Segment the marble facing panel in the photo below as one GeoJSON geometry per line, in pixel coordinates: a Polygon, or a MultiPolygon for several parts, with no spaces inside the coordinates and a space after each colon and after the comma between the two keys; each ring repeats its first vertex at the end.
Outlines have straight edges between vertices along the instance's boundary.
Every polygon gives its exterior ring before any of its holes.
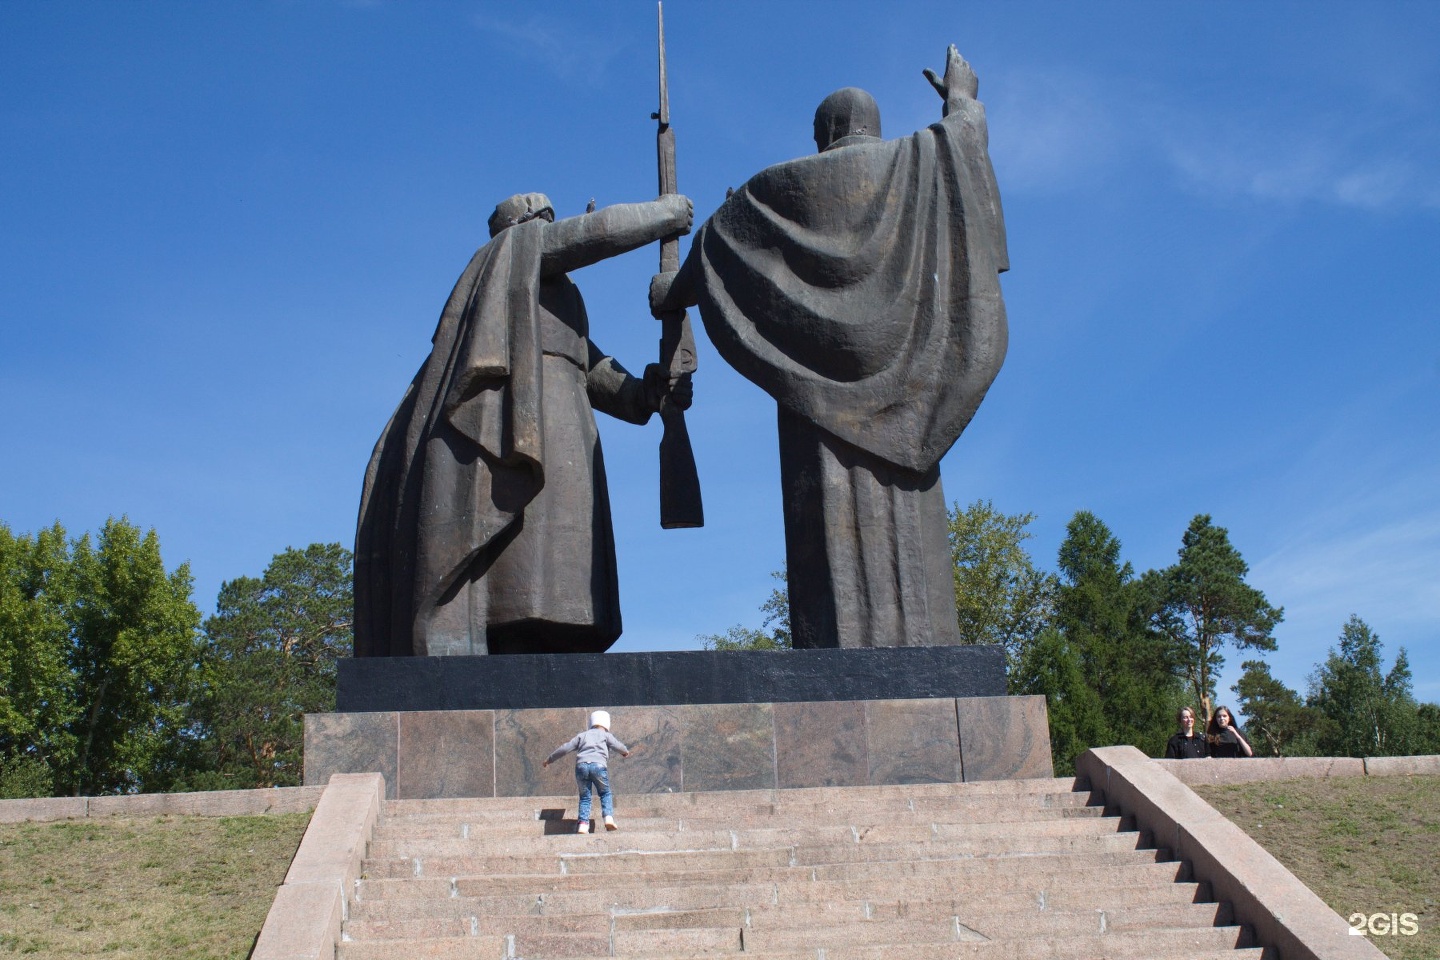
{"type": "Polygon", "coordinates": [[[421,799],[495,796],[495,753],[493,711],[425,711],[400,713],[399,718],[399,745],[396,795],[404,799],[421,799]]]}
{"type": "Polygon", "coordinates": [[[959,782],[961,778],[961,761],[954,699],[931,699],[865,701],[869,781],[872,785],[959,782]]]}
{"type": "Polygon", "coordinates": [[[683,725],[682,748],[682,789],[688,791],[755,789],[770,789],[776,786],[773,705],[768,703],[741,703],[737,704],[697,704],[678,707],[683,725]]]}
{"type": "Polygon", "coordinates": [[[392,712],[376,713],[318,713],[305,715],[304,748],[305,786],[324,786],[335,773],[380,772],[385,778],[386,799],[396,799],[399,714],[392,712]]]}
{"type": "Polygon", "coordinates": [[[865,785],[869,783],[869,770],[864,702],[859,701],[775,703],[774,713],[777,785],[782,788],[865,785]]]}
{"type": "Polygon", "coordinates": [[[551,751],[572,738],[586,727],[589,711],[583,708],[555,708],[551,709],[500,710],[494,711],[495,760],[495,795],[500,796],[572,796],[577,794],[574,776],[574,754],[568,754],[546,769],[541,764],[551,751]]]}
{"type": "Polygon", "coordinates": [[[1044,696],[964,697],[955,701],[959,725],[963,774],[966,781],[996,780],[1053,777],[1053,769],[1046,703],[1044,696]]]}
{"type": "Polygon", "coordinates": [[[679,792],[682,787],[682,719],[679,706],[627,706],[611,708],[613,734],[631,749],[630,758],[611,757],[609,765],[612,790],[617,794],[633,794],[679,792]]]}

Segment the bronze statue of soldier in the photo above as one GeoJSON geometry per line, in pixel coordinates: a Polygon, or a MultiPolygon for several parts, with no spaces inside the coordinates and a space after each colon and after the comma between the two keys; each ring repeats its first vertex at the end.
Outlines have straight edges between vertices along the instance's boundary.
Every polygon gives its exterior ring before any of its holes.
{"type": "Polygon", "coordinates": [[[622,633],[615,554],[603,459],[592,409],[641,425],[665,403],[685,408],[691,399],[689,376],[673,379],[653,363],[637,379],[593,343],[584,302],[568,272],[690,229],[693,213],[689,199],[671,194],[647,203],[617,205],[559,221],[544,194],[521,194],[500,203],[488,222],[492,239],[475,253],[445,305],[427,357],[377,442],[365,476],[355,550],[356,656],[458,655],[605,651],[622,633]]]}

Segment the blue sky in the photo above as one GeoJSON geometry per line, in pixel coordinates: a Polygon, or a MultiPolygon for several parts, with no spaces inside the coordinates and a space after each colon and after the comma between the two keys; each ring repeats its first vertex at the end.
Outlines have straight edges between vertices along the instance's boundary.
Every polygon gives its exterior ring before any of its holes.
{"type": "MultiPolygon", "coordinates": [[[[887,136],[902,136],[939,117],[939,100],[921,76],[954,41],[979,72],[1010,240],[1010,357],[974,421],[942,464],[947,498],[1036,513],[1034,555],[1047,568],[1075,510],[1092,510],[1112,527],[1137,571],[1170,564],[1191,516],[1210,512],[1251,564],[1251,582],[1287,611],[1272,668],[1298,689],[1354,612],[1411,657],[1417,696],[1440,699],[1440,128],[1440,4],[1412,3],[672,3],[666,9],[680,184],[702,217],[759,168],[809,152],[813,107],[832,89],[855,84],[877,96],[887,136]]],[[[438,312],[499,199],[530,189],[548,192],[560,214],[654,196],[654,4],[266,2],[240,4],[7,2],[0,5],[0,520],[23,532],[60,520],[75,534],[118,514],[158,531],[168,564],[190,561],[202,610],[227,578],[260,572],[274,552],[315,541],[351,543],[363,469],[374,441],[426,351],[438,312]]],[[[643,429],[601,418],[616,526],[626,633],[615,650],[680,649],[757,614],[783,556],[773,402],[725,366],[703,338],[691,427],[705,491],[707,528],[661,532],[656,511],[658,421],[643,429]]],[[[644,308],[653,248],[577,272],[598,343],[636,371],[654,357],[658,327],[644,308]]],[[[1221,701],[1244,658],[1232,654],[1221,701]]]]}

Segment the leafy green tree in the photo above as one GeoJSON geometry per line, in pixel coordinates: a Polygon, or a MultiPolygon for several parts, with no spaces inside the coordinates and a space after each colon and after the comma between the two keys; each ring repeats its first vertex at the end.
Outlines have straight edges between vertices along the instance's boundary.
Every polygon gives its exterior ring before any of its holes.
{"type": "Polygon", "coordinates": [[[81,713],[69,724],[77,743],[74,767],[60,771],[57,787],[77,795],[164,789],[179,773],[187,708],[194,688],[200,614],[191,600],[192,582],[187,563],[167,574],[162,561],[158,537],[153,529],[144,533],[124,518],[107,520],[93,547],[88,533],[71,543],[69,605],[71,696],[81,713]]]}
{"type": "Polygon", "coordinates": [[[49,766],[36,756],[21,754],[12,756],[0,756],[0,800],[51,796],[54,779],[49,766]]]}
{"type": "Polygon", "coordinates": [[[205,690],[196,703],[196,718],[204,740],[200,744],[210,776],[191,776],[189,785],[199,787],[260,787],[294,785],[303,780],[303,714],[335,710],[336,661],[350,654],[353,644],[352,554],[338,543],[287,549],[273,558],[260,578],[242,577],[222,584],[215,614],[204,623],[206,646],[202,659],[205,690]]]}
{"type": "Polygon", "coordinates": [[[1382,642],[1360,617],[1352,615],[1343,627],[1337,648],[1332,648],[1327,659],[1310,678],[1309,704],[1323,717],[1318,746],[1324,755],[1357,756],[1405,755],[1414,751],[1422,738],[1418,708],[1411,694],[1411,675],[1405,650],[1401,647],[1389,672],[1382,672],[1382,642]]]}
{"type": "Polygon", "coordinates": [[[1244,672],[1232,689],[1238,697],[1237,705],[1246,718],[1249,738],[1258,756],[1266,752],[1275,757],[1313,755],[1316,751],[1315,741],[1318,717],[1297,693],[1272,676],[1268,664],[1259,660],[1247,660],[1242,665],[1244,672]]]}
{"type": "Polygon", "coordinates": [[[1009,515],[995,509],[990,500],[978,500],[962,510],[956,502],[949,513],[949,539],[953,558],[958,621],[962,642],[996,644],[1005,648],[1008,674],[1017,668],[1022,650],[1037,637],[1050,618],[1054,591],[1054,577],[1037,569],[1023,543],[1034,535],[1026,529],[1036,516],[1032,513],[1009,515]]]}
{"type": "Polygon", "coordinates": [[[16,536],[0,524],[0,775],[7,793],[23,789],[74,795],[165,789],[180,768],[185,738],[185,715],[195,676],[199,613],[191,601],[191,580],[187,564],[167,574],[155,530],[143,532],[123,518],[108,520],[93,543],[89,533],[70,541],[59,523],[32,536],[16,536]]]}
{"type": "Polygon", "coordinates": [[[1415,753],[1425,755],[1440,754],[1440,705],[1432,703],[1423,703],[1417,708],[1415,753]]]}
{"type": "Polygon", "coordinates": [[[54,789],[54,770],[71,766],[76,754],[72,724],[80,712],[71,694],[69,662],[70,632],[66,616],[71,607],[68,546],[64,529],[58,524],[30,536],[13,534],[8,526],[0,522],[0,796],[48,796],[54,789]]]}
{"type": "Polygon", "coordinates": [[[1085,676],[1079,652],[1058,629],[1047,628],[1022,650],[1016,667],[1007,677],[1010,693],[1041,695],[1046,697],[1054,769],[1058,776],[1074,774],[1076,757],[1091,747],[1110,743],[1104,706],[1099,695],[1085,676]]]}
{"type": "Polygon", "coordinates": [[[1225,646],[1272,651],[1277,647],[1270,633],[1283,618],[1283,609],[1271,606],[1262,592],[1245,582],[1248,566],[1230,542],[1227,529],[1213,525],[1210,515],[1196,515],[1184,534],[1177,564],[1163,571],[1147,573],[1143,585],[1155,600],[1154,626],[1170,637],[1183,662],[1185,678],[1207,721],[1212,712],[1215,678],[1225,661],[1221,651],[1225,646]]]}
{"type": "Polygon", "coordinates": [[[704,649],[721,651],[740,650],[778,651],[794,649],[791,639],[786,569],[782,566],[780,570],[772,572],[771,577],[779,582],[779,586],[772,589],[771,594],[760,608],[763,615],[762,627],[758,630],[737,624],[730,627],[725,634],[698,635],[704,649]]]}

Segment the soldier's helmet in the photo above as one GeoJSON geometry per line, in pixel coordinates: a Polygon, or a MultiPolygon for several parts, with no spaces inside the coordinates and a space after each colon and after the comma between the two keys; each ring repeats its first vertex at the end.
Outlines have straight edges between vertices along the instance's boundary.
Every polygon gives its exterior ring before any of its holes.
{"type": "Polygon", "coordinates": [[[554,222],[554,210],[549,198],[542,193],[527,193],[514,195],[497,205],[488,222],[489,231],[492,239],[506,228],[534,219],[541,218],[554,222]]]}

